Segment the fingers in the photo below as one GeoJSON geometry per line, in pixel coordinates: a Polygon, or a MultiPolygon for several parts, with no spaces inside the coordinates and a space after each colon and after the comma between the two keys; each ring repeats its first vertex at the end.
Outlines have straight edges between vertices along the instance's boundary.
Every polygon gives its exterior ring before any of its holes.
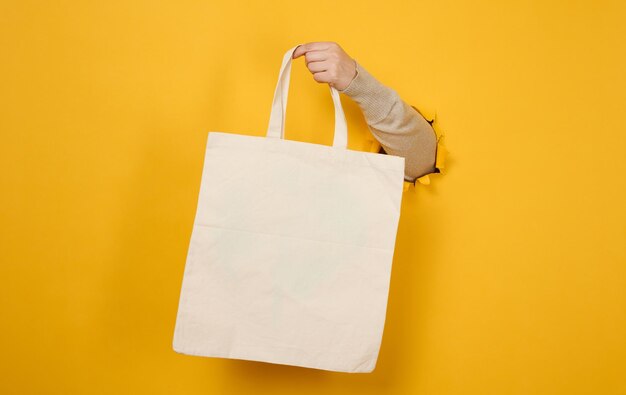
{"type": "Polygon", "coordinates": [[[292,55],[292,59],[296,59],[297,58],[305,53],[306,53],[305,47],[305,43],[301,45],[297,46],[292,55]]]}
{"type": "Polygon", "coordinates": [[[330,64],[328,62],[324,61],[318,61],[314,62],[308,62],[307,67],[311,73],[315,74],[316,73],[326,71],[330,68],[330,64]]]}
{"type": "Polygon", "coordinates": [[[328,83],[331,87],[338,77],[337,63],[341,61],[341,48],[337,43],[328,41],[322,42],[311,42],[299,45],[292,54],[292,58],[295,59],[304,55],[307,68],[313,75],[314,80],[320,83],[328,83]]]}
{"type": "Polygon", "coordinates": [[[323,72],[318,72],[313,74],[313,77],[315,81],[322,83],[327,83],[331,84],[332,76],[328,71],[321,71],[323,72]]]}
{"type": "Polygon", "coordinates": [[[305,43],[300,45],[295,49],[291,58],[295,59],[299,57],[312,51],[323,51],[327,50],[336,44],[332,42],[311,42],[305,43]]]}
{"type": "Polygon", "coordinates": [[[317,62],[324,61],[328,59],[328,53],[325,51],[310,51],[305,54],[305,63],[307,66],[312,62],[317,62]]]}

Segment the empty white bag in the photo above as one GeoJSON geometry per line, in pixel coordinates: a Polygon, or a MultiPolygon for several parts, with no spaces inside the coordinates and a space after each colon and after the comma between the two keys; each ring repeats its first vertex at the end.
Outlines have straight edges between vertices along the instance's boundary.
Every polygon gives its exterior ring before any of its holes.
{"type": "Polygon", "coordinates": [[[211,131],[208,136],[197,208],[186,261],[173,342],[174,351],[190,355],[249,360],[342,372],[365,373],[373,371],[379,354],[386,314],[391,270],[400,212],[404,178],[404,157],[347,149],[347,126],[338,91],[330,87],[335,109],[335,130],[333,146],[286,140],[284,126],[294,46],[284,54],[274,95],[266,137],[211,131]]]}

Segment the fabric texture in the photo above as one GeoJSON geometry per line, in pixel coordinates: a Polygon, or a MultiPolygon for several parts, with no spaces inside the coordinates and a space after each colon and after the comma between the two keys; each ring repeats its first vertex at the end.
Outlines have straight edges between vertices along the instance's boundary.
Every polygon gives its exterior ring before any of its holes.
{"type": "Polygon", "coordinates": [[[370,373],[377,363],[385,322],[392,264],[401,209],[405,157],[347,149],[348,132],[339,92],[330,86],[335,112],[335,135],[332,146],[285,140],[285,116],[293,47],[285,54],[274,96],[266,137],[211,131],[207,141],[198,204],[185,267],[172,348],[179,353],[200,356],[251,360],[348,373],[370,373]]]}
{"type": "Polygon", "coordinates": [[[356,75],[347,87],[337,91],[346,95],[356,102],[362,110],[367,124],[373,135],[382,147],[381,153],[405,157],[405,180],[411,182],[423,177],[427,179],[428,174],[441,172],[441,167],[437,167],[437,162],[442,167],[444,150],[440,140],[440,136],[434,129],[429,121],[413,106],[405,102],[395,90],[383,84],[370,73],[355,59],[356,69],[356,75]],[[440,152],[442,157],[437,158],[440,152]]]}

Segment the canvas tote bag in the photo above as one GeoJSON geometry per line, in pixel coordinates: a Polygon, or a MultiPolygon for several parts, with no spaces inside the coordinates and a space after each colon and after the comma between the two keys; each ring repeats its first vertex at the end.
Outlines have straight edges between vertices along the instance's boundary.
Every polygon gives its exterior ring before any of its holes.
{"type": "Polygon", "coordinates": [[[399,220],[404,178],[404,157],[357,151],[347,149],[347,126],[338,91],[329,85],[335,109],[335,132],[332,146],[287,140],[285,136],[285,115],[294,46],[284,54],[276,87],[266,137],[211,131],[208,135],[197,209],[187,255],[172,346],[176,352],[199,356],[251,360],[341,372],[366,373],[374,370],[380,348],[385,320],[392,261],[399,220]]]}

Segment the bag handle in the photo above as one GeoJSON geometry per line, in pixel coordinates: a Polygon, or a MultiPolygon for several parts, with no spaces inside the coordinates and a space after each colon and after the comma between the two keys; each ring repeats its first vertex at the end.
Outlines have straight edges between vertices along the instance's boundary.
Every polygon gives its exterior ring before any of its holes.
{"type": "MultiPolygon", "coordinates": [[[[267,133],[267,137],[285,139],[285,126],[286,110],[293,52],[300,44],[298,44],[287,51],[284,55],[274,95],[270,117],[267,133]]],[[[333,143],[333,147],[347,149],[347,140],[348,138],[346,118],[341,103],[339,93],[335,88],[329,85],[334,106],[335,112],[334,118],[335,120],[335,126],[333,143]]]]}

